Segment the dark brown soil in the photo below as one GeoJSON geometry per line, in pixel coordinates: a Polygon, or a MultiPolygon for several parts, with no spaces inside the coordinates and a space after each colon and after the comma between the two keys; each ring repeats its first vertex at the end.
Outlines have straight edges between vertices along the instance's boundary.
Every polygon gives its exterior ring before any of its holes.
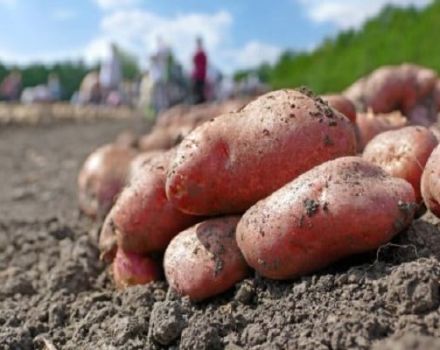
{"type": "Polygon", "coordinates": [[[49,126],[19,127],[1,127],[0,137],[0,349],[96,349],[306,349],[440,349],[440,301],[439,291],[440,273],[440,234],[436,219],[427,214],[389,244],[370,254],[347,259],[319,273],[289,282],[274,282],[255,277],[249,278],[228,293],[202,304],[194,305],[168,291],[165,282],[132,288],[122,292],[115,290],[102,264],[98,262],[98,253],[95,247],[96,226],[78,213],[76,201],[76,176],[80,165],[88,153],[97,146],[110,141],[120,130],[140,123],[118,121],[97,121],[81,124],[65,123],[49,126]]]}

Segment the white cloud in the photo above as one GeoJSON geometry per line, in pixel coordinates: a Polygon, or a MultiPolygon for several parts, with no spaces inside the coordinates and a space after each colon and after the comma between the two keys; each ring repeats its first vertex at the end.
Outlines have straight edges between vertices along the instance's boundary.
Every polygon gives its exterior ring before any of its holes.
{"type": "Polygon", "coordinates": [[[322,23],[327,22],[335,24],[339,28],[343,29],[352,28],[356,28],[363,24],[367,19],[377,15],[385,5],[390,4],[401,6],[410,6],[422,7],[432,2],[432,0],[296,0],[304,7],[309,17],[314,21],[318,23],[322,23]]]}
{"type": "Polygon", "coordinates": [[[274,64],[283,50],[279,47],[257,41],[249,41],[243,48],[231,50],[229,57],[237,68],[242,68],[255,67],[263,63],[274,64]]]}
{"type": "MultiPolygon", "coordinates": [[[[142,67],[147,66],[149,56],[157,50],[157,42],[159,37],[170,46],[177,58],[188,70],[191,66],[191,60],[195,47],[195,38],[202,34],[210,63],[226,73],[230,73],[237,69],[250,68],[265,62],[273,63],[280,53],[281,49],[273,45],[255,40],[250,41],[239,48],[230,45],[233,32],[233,19],[230,13],[226,11],[220,11],[212,13],[188,13],[171,16],[162,16],[146,10],[136,9],[120,9],[105,12],[101,20],[99,32],[83,47],[61,52],[43,52],[30,55],[24,55],[0,49],[0,55],[2,61],[19,63],[40,62],[52,62],[56,60],[82,58],[89,63],[95,63],[108,56],[111,43],[115,43],[137,56],[142,67]]],[[[56,15],[60,20],[69,18],[70,14],[61,12],[56,15]]]]}
{"type": "Polygon", "coordinates": [[[115,11],[103,17],[101,24],[101,34],[92,41],[84,52],[88,61],[98,59],[106,56],[108,52],[108,46],[110,42],[114,42],[135,53],[145,62],[148,56],[157,49],[157,41],[159,37],[171,47],[179,60],[187,67],[190,63],[191,55],[195,47],[195,38],[199,35],[203,36],[208,51],[215,59],[225,44],[230,31],[233,20],[231,15],[225,11],[220,11],[212,14],[200,13],[181,14],[171,17],[164,17],[145,10],[133,9],[135,10],[123,10],[115,11]]]}
{"type": "Polygon", "coordinates": [[[52,14],[52,18],[55,20],[60,21],[67,21],[75,18],[76,16],[77,18],[77,13],[74,11],[70,9],[65,9],[59,8],[61,9],[55,9],[52,14]]]}
{"type": "Polygon", "coordinates": [[[0,0],[0,5],[2,5],[6,7],[14,7],[12,6],[16,5],[17,0],[0,0]]]}
{"type": "Polygon", "coordinates": [[[111,10],[123,8],[133,7],[137,5],[142,1],[138,0],[94,0],[94,1],[101,9],[106,10],[111,10]]]}

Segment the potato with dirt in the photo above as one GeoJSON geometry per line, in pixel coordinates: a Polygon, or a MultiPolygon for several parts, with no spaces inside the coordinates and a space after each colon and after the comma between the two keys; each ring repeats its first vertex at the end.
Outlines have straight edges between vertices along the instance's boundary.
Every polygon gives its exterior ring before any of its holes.
{"type": "Polygon", "coordinates": [[[127,183],[129,184],[132,180],[139,176],[138,173],[143,169],[145,165],[151,161],[157,156],[160,154],[164,153],[166,151],[159,150],[155,150],[157,151],[152,151],[142,152],[136,155],[132,160],[130,164],[128,179],[127,183]]]}
{"type": "Polygon", "coordinates": [[[122,249],[118,249],[112,265],[113,278],[117,287],[121,289],[124,289],[131,286],[149,283],[160,279],[161,275],[161,271],[160,264],[151,258],[152,257],[137,254],[124,252],[122,249]]]}
{"type": "Polygon", "coordinates": [[[426,206],[432,213],[438,217],[440,217],[440,146],[437,146],[431,154],[427,162],[422,176],[421,185],[421,190],[423,199],[426,206]]]}
{"type": "Polygon", "coordinates": [[[269,93],[253,101],[238,112],[222,115],[200,126],[184,139],[178,147],[167,177],[166,189],[168,197],[175,207],[184,212],[195,215],[209,215],[242,213],[259,200],[311,168],[328,160],[356,153],[356,143],[353,125],[346,117],[332,109],[321,99],[296,90],[281,90],[269,93]]]}
{"type": "Polygon", "coordinates": [[[110,144],[100,147],[88,156],[81,169],[78,178],[78,197],[80,209],[87,215],[94,218],[103,218],[111,208],[120,192],[126,183],[129,171],[131,161],[137,153],[133,148],[114,144],[110,144]]]}
{"type": "Polygon", "coordinates": [[[240,218],[239,216],[228,216],[230,217],[215,218],[200,223],[178,234],[170,243],[165,253],[164,260],[164,269],[169,286],[182,295],[188,296],[192,301],[200,301],[221,293],[232,287],[236,283],[245,278],[248,273],[249,269],[237,245],[235,236],[236,226],[240,218]]]}
{"type": "Polygon", "coordinates": [[[117,201],[109,214],[109,219],[113,232],[117,238],[118,246],[125,251],[141,254],[155,252],[163,252],[172,238],[178,233],[194,224],[201,219],[178,211],[167,198],[165,192],[166,171],[173,151],[158,154],[143,165],[141,170],[137,172],[137,175],[121,193],[117,201]]]}
{"type": "Polygon", "coordinates": [[[356,110],[354,104],[346,97],[342,95],[339,95],[335,94],[333,95],[324,95],[323,94],[322,99],[328,103],[330,107],[345,115],[352,123],[356,123],[356,110]]]}
{"type": "Polygon", "coordinates": [[[376,249],[387,242],[395,235],[411,223],[415,209],[415,197],[413,188],[407,181],[389,176],[384,170],[358,157],[343,157],[322,164],[310,170],[250,208],[243,216],[237,227],[237,243],[248,264],[263,276],[274,279],[290,279],[316,271],[343,257],[376,249]]]}
{"type": "Polygon", "coordinates": [[[370,111],[366,113],[358,113],[357,116],[356,124],[359,132],[358,137],[358,151],[362,151],[365,147],[373,138],[381,133],[386,131],[399,129],[407,125],[408,125],[408,120],[399,112],[395,112],[387,114],[375,114],[370,111]]]}
{"type": "Polygon", "coordinates": [[[363,158],[368,161],[379,166],[392,176],[402,178],[408,181],[413,187],[416,197],[417,203],[422,201],[420,185],[422,174],[427,161],[430,155],[438,143],[434,134],[427,128],[419,126],[409,126],[398,130],[387,131],[378,135],[368,143],[363,153],[363,158]]]}

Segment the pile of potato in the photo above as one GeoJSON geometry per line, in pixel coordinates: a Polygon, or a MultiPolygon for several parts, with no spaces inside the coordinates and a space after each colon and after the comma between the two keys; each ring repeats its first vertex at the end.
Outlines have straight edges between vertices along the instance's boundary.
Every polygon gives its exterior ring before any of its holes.
{"type": "Polygon", "coordinates": [[[87,160],[79,178],[80,205],[83,211],[92,216],[105,217],[99,241],[103,259],[112,263],[112,275],[118,287],[142,284],[161,278],[163,271],[171,288],[195,301],[200,301],[226,291],[254,270],[264,277],[275,279],[292,279],[324,267],[345,256],[376,249],[409,225],[423,201],[436,215],[440,214],[440,152],[435,135],[425,126],[406,126],[409,121],[398,112],[390,116],[369,114],[369,118],[377,118],[384,124],[368,134],[372,138],[361,155],[356,156],[366,134],[352,103],[347,97],[337,95],[316,97],[306,89],[272,91],[242,106],[242,101],[234,101],[224,105],[192,107],[178,106],[162,115],[152,132],[141,139],[136,151],[126,139],[100,149],[87,160]]]}

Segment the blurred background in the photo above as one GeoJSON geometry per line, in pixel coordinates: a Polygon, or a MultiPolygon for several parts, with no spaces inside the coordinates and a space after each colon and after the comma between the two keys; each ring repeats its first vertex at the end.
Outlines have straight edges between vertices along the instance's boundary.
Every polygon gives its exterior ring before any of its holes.
{"type": "Polygon", "coordinates": [[[43,0],[35,1],[13,0],[0,0],[0,100],[9,102],[34,103],[47,103],[61,101],[81,105],[87,104],[124,105],[140,107],[146,114],[155,114],[178,103],[194,103],[226,99],[240,95],[253,95],[269,89],[307,85],[318,93],[339,92],[357,79],[382,65],[412,62],[440,71],[440,47],[437,36],[440,31],[440,0],[258,0],[226,0],[222,1],[182,0],[157,1],[151,0],[43,0]]]}

